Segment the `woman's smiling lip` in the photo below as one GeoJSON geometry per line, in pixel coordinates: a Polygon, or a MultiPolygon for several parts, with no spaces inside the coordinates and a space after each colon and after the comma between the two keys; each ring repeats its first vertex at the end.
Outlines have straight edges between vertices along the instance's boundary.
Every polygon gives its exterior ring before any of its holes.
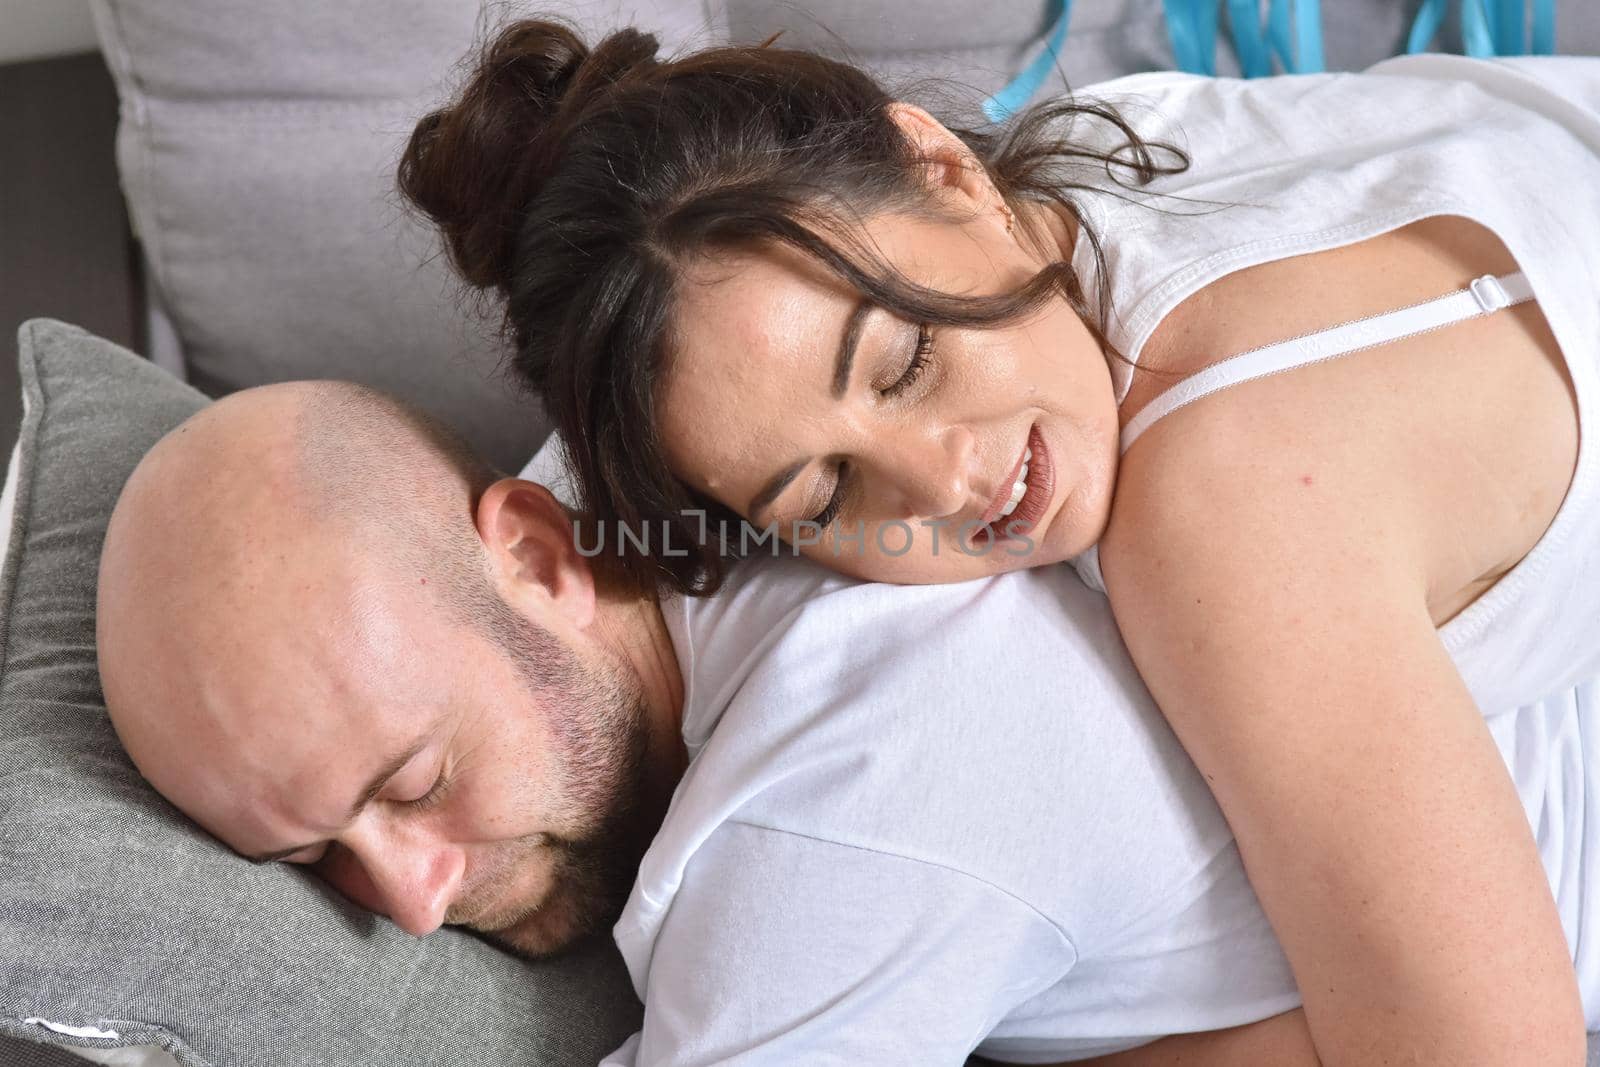
{"type": "Polygon", "coordinates": [[[1054,470],[1050,455],[1038,426],[1034,424],[1030,428],[1026,444],[1011,473],[1011,480],[1004,483],[984,515],[982,523],[969,539],[974,546],[990,544],[1013,537],[1019,538],[1032,533],[1048,508],[1054,492],[1054,470]],[[1027,461],[1026,491],[1011,514],[1001,519],[1000,512],[1008,500],[1018,472],[1031,449],[1031,457],[1027,461]]]}
{"type": "Polygon", "coordinates": [[[1031,425],[1023,450],[1018,453],[1014,464],[1008,476],[1000,482],[988,506],[977,521],[979,529],[989,526],[999,518],[1001,512],[1009,500],[1019,473],[1025,461],[1028,446],[1034,434],[1034,429],[1031,425]]]}

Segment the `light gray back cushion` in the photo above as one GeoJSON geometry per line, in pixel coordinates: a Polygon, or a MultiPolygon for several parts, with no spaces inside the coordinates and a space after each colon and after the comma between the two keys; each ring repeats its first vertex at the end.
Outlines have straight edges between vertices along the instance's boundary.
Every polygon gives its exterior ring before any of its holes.
{"type": "MultiPolygon", "coordinates": [[[[94,0],[97,28],[121,98],[118,157],[122,181],[148,266],[148,285],[175,327],[190,381],[209,395],[275,380],[332,376],[373,384],[421,404],[454,426],[504,469],[517,470],[544,438],[549,424],[502,370],[504,351],[484,318],[467,313],[432,232],[404,213],[394,191],[395,164],[415,120],[446,97],[463,57],[494,25],[535,12],[565,15],[592,35],[632,22],[658,33],[666,51],[734,39],[752,41],[784,28],[788,46],[830,46],[824,27],[836,27],[869,65],[899,80],[909,71],[955,76],[987,91],[1002,83],[1046,28],[1051,0],[982,5],[947,0],[931,3],[763,0],[226,0],[94,0]]],[[[1069,62],[1077,82],[1168,64],[1159,0],[1077,0],[1069,62]]]]}
{"type": "Polygon", "coordinates": [[[420,404],[462,431],[479,450],[505,469],[519,468],[548,432],[541,410],[500,373],[503,352],[488,322],[465,312],[432,232],[405,214],[393,187],[398,155],[416,119],[445,95],[450,69],[469,50],[479,14],[477,0],[272,0],[96,0],[97,27],[122,100],[117,152],[122,181],[148,268],[147,283],[176,330],[191,382],[210,395],[276,380],[336,376],[377,386],[420,404]]]}
{"type": "Polygon", "coordinates": [[[675,48],[705,24],[699,0],[337,0],[94,0],[97,29],[122,102],[116,154],[122,182],[148,269],[148,286],[177,333],[189,381],[210,395],[282,379],[336,377],[374,385],[421,405],[447,421],[504,470],[518,470],[546,436],[549,422],[507,374],[493,319],[471,314],[429,228],[404,212],[395,189],[395,166],[416,119],[447,97],[456,67],[490,26],[536,10],[568,15],[592,31],[632,21],[661,27],[664,40],[675,48]]]}
{"type": "MultiPolygon", "coordinates": [[[[782,30],[782,44],[847,54],[923,103],[952,103],[974,117],[981,96],[998,88],[1036,53],[1058,7],[1055,0],[917,0],[283,0],[93,0],[99,33],[122,100],[118,153],[122,180],[149,268],[149,288],[172,320],[191,382],[210,395],[264,382],[303,377],[341,377],[373,384],[425,406],[451,423],[505,470],[519,469],[548,430],[538,406],[501,373],[504,351],[484,319],[466,313],[432,232],[403,213],[394,191],[394,171],[402,145],[418,117],[445,97],[472,43],[508,19],[537,12],[568,16],[592,35],[632,22],[658,33],[666,51],[730,40],[755,42],[782,30]],[[916,87],[931,75],[969,88],[925,97],[916,87]]],[[[1173,64],[1160,0],[1076,0],[1061,69],[1073,86],[1173,64]]],[[[1395,51],[1403,35],[1405,14],[1393,0],[1342,0],[1327,13],[1331,65],[1364,65],[1395,51]]],[[[1218,70],[1231,69],[1225,46],[1218,70]]]]}
{"type": "MultiPolygon", "coordinates": [[[[727,41],[755,42],[783,30],[782,45],[845,54],[914,100],[956,108],[953,118],[975,119],[977,105],[1038,53],[1060,0],[401,0],[93,0],[99,33],[122,100],[118,155],[123,184],[149,267],[149,286],[175,327],[192,382],[209,394],[291,377],[341,377],[382,387],[433,410],[506,470],[518,470],[545,436],[548,422],[500,371],[504,351],[480,318],[465,314],[432,232],[403,213],[394,192],[394,165],[416,119],[447,96],[461,58],[494,27],[518,16],[546,12],[571,18],[591,36],[631,22],[657,33],[666,51],[727,41]]],[[[1161,0],[1073,0],[1068,41],[1044,93],[1140,71],[1174,66],[1161,0]]],[[[1341,0],[1322,5],[1329,69],[1359,69],[1400,50],[1419,0],[1341,0]]],[[[1558,22],[1560,51],[1591,51],[1600,32],[1600,4],[1562,0],[1558,22]]],[[[1223,30],[1217,72],[1238,73],[1223,30]]],[[[1460,49],[1453,14],[1437,47],[1460,49]]]]}
{"type": "MultiPolygon", "coordinates": [[[[98,31],[122,101],[117,160],[148,268],[150,290],[174,326],[191,382],[210,395],[274,380],[335,376],[372,384],[419,403],[451,423],[504,469],[517,470],[541,443],[549,424],[502,370],[504,351],[484,318],[466,313],[433,233],[403,212],[394,191],[395,162],[416,119],[447,96],[461,59],[491,28],[522,14],[551,13],[571,18],[592,35],[632,22],[658,33],[665,51],[787,31],[787,46],[831,46],[825,27],[835,27],[869,65],[899,81],[909,71],[955,76],[987,91],[1001,84],[1046,29],[1052,0],[991,4],[760,0],[272,0],[94,0],[98,31]]],[[[1070,62],[1079,81],[1167,64],[1159,0],[1076,0],[1070,62]]]]}
{"type": "Polygon", "coordinates": [[[154,1044],[168,1048],[184,1067],[435,1064],[591,1066],[635,1030],[641,1014],[620,959],[607,941],[556,962],[530,964],[453,928],[416,940],[383,919],[360,911],[308,873],[285,865],[254,866],[218,844],[148,788],[121,750],[104,711],[95,663],[94,610],[97,562],[103,532],[121,486],[145,450],[205,402],[205,397],[130,353],[64,324],[36,319],[22,327],[20,362],[26,409],[19,447],[14,520],[0,590],[0,1038],[97,1047],[154,1044]],[[24,1021],[32,1018],[117,1032],[116,1039],[74,1039],[24,1021]]]}

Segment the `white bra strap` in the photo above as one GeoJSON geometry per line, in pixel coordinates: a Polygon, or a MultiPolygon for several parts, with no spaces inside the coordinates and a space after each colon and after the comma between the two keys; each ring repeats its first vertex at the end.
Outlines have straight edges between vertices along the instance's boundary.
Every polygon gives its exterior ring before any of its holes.
{"type": "Polygon", "coordinates": [[[1484,275],[1474,280],[1465,289],[1416,305],[1381,314],[1246,352],[1205,368],[1153,399],[1122,429],[1120,449],[1124,452],[1155,422],[1183,406],[1228,387],[1434,329],[1532,299],[1532,289],[1521,271],[1498,276],[1484,275]]]}

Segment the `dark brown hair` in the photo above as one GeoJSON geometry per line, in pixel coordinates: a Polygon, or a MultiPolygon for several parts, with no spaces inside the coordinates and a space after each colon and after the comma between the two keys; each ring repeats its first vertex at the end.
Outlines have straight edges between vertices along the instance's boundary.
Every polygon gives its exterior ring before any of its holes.
{"type": "MultiPolygon", "coordinates": [[[[737,517],[679,483],[665,461],[655,409],[657,385],[669,354],[675,285],[683,267],[708,252],[783,243],[817,259],[874,304],[917,324],[986,327],[1012,321],[1060,294],[1076,310],[1109,357],[1122,358],[1104,337],[1110,301],[1104,284],[1092,310],[1071,264],[1054,262],[1014,292],[983,298],[953,296],[913,284],[862,245],[850,223],[881,211],[928,212],[917,152],[886,111],[894,98],[857,67],[812,53],[768,47],[717,47],[662,61],[654,36],[628,28],[589,46],[558,21],[528,20],[509,24],[487,44],[456,99],[419,121],[399,163],[400,192],[441,229],[448,256],[470,286],[502,301],[515,372],[540,396],[567,446],[580,513],[603,529],[671,530],[671,544],[689,555],[607,554],[631,581],[697,593],[715,591],[727,561],[688,510],[736,523],[737,517]]],[[[998,130],[953,129],[981,163],[1008,205],[1046,200],[1072,213],[1104,279],[1102,247],[1066,191],[1086,187],[1073,170],[1089,161],[1132,169],[1139,185],[1189,167],[1181,149],[1159,143],[1182,163],[1160,167],[1132,126],[1104,102],[1075,103],[1069,97],[1035,105],[998,130]],[[1082,116],[1097,118],[1120,130],[1124,143],[1108,151],[1070,143],[1063,129],[1082,116]]]]}

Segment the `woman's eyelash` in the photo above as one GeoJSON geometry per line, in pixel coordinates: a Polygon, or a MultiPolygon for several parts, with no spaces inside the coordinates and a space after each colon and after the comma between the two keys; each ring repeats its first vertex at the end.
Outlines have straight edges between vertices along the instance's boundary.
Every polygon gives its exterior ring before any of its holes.
{"type": "Polygon", "coordinates": [[[882,395],[892,398],[904,392],[914,384],[928,364],[932,348],[932,340],[931,331],[925,326],[919,326],[916,343],[912,358],[898,380],[881,391],[882,395]]]}
{"type": "Polygon", "coordinates": [[[442,770],[440,775],[426,794],[405,803],[415,809],[424,810],[432,807],[440,802],[453,782],[453,776],[449,773],[442,770]]]}
{"type": "Polygon", "coordinates": [[[842,507],[848,467],[846,463],[841,463],[836,474],[836,479],[834,491],[827,505],[809,521],[813,523],[820,529],[825,529],[831,525],[837,517],[842,507]]]}

